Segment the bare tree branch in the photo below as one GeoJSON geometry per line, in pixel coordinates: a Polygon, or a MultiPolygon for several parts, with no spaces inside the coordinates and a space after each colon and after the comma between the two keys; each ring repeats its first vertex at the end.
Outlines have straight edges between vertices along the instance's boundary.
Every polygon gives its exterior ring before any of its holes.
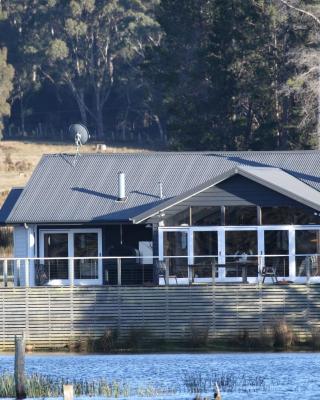
{"type": "Polygon", "coordinates": [[[292,5],[285,0],[280,0],[281,4],[282,3],[289,8],[301,13],[310,17],[319,25],[320,25],[320,20],[317,16],[310,12],[292,5]]]}

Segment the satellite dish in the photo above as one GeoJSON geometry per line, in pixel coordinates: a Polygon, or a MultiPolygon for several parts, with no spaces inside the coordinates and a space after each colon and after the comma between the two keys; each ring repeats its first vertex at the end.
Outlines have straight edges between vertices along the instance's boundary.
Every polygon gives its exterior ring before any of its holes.
{"type": "Polygon", "coordinates": [[[80,157],[79,150],[81,146],[86,144],[90,137],[88,129],[83,124],[77,123],[78,124],[74,124],[70,125],[69,130],[70,135],[74,138],[75,143],[76,147],[76,154],[74,158],[74,166],[79,155],[80,157]]]}
{"type": "Polygon", "coordinates": [[[88,130],[83,124],[77,123],[78,124],[74,124],[70,125],[69,130],[70,135],[74,138],[76,146],[79,147],[85,144],[86,144],[90,137],[88,130]]]}

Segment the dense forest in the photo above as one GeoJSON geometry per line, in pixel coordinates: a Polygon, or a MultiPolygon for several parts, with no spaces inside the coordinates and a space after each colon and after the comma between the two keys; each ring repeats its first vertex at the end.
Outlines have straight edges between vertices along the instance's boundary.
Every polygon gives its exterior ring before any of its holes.
{"type": "Polygon", "coordinates": [[[79,121],[87,125],[94,139],[100,142],[142,142],[176,149],[251,150],[320,148],[320,0],[39,0],[1,0],[0,5],[0,135],[6,139],[23,137],[38,140],[68,140],[68,124],[79,121]]]}

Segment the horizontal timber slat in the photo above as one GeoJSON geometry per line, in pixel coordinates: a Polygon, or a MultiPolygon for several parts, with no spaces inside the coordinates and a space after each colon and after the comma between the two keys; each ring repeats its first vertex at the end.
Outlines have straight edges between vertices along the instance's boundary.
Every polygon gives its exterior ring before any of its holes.
{"type": "Polygon", "coordinates": [[[98,337],[102,335],[105,329],[117,329],[123,338],[133,329],[146,329],[156,337],[177,340],[185,339],[196,332],[207,330],[211,339],[236,336],[246,331],[258,335],[266,325],[270,325],[280,318],[285,318],[300,335],[308,335],[312,327],[320,327],[320,285],[290,285],[286,286],[266,285],[221,284],[214,286],[126,287],[63,287],[2,288],[0,294],[0,350],[9,350],[13,348],[14,334],[24,333],[28,343],[38,348],[65,347],[70,341],[89,336],[98,337]]]}

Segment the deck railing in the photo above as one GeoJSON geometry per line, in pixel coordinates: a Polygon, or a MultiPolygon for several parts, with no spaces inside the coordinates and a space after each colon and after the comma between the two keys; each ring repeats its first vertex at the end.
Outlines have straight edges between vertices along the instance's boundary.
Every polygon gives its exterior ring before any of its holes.
{"type": "Polygon", "coordinates": [[[221,263],[221,255],[181,256],[166,256],[161,259],[157,256],[89,257],[60,257],[54,258],[42,257],[18,258],[12,257],[0,258],[0,286],[4,287],[13,286],[47,286],[54,285],[63,286],[86,285],[169,285],[212,284],[221,282],[272,283],[279,281],[292,281],[304,283],[320,282],[320,254],[301,254],[293,256],[280,254],[268,255],[255,255],[238,254],[234,255],[226,255],[221,263]]]}

